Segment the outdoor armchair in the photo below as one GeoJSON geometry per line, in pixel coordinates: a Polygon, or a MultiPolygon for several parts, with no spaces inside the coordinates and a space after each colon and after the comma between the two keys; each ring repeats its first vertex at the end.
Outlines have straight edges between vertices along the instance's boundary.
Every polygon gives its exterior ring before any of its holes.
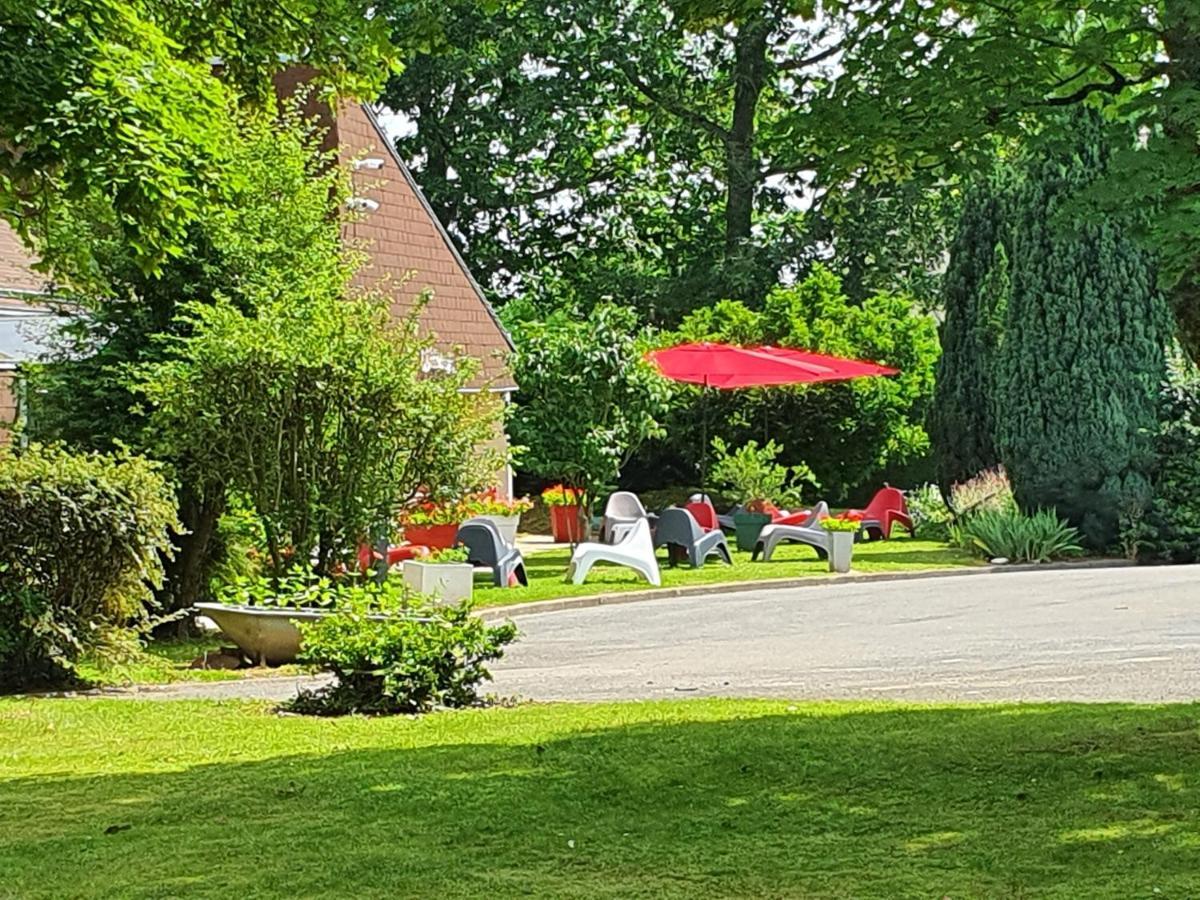
{"type": "Polygon", "coordinates": [[[914,536],[914,524],[909,514],[903,492],[891,486],[886,486],[877,492],[865,509],[847,511],[846,515],[858,515],[862,517],[862,530],[868,540],[875,539],[890,539],[893,526],[898,525],[907,530],[910,536],[914,536]]]}
{"type": "Polygon", "coordinates": [[[705,532],[691,512],[687,509],[671,507],[660,513],[653,539],[654,548],[666,546],[673,560],[676,552],[680,550],[685,553],[692,568],[702,568],[709,556],[716,555],[728,565],[732,565],[731,555],[723,532],[718,529],[705,532]]]}
{"type": "Polygon", "coordinates": [[[608,498],[601,522],[599,538],[600,542],[610,544],[618,543],[637,521],[647,519],[647,513],[636,493],[620,491],[612,494],[608,498]]]}
{"type": "Polygon", "coordinates": [[[797,524],[769,524],[762,529],[752,554],[752,560],[756,560],[761,552],[763,561],[769,561],[777,546],[784,542],[793,542],[805,544],[814,548],[819,558],[827,558],[830,545],[829,533],[819,526],[820,520],[829,516],[829,509],[825,501],[820,501],[803,521],[797,524]]]}
{"type": "Polygon", "coordinates": [[[703,501],[689,501],[683,508],[691,513],[702,530],[708,532],[720,529],[719,519],[715,509],[706,497],[703,501]]]}
{"type": "Polygon", "coordinates": [[[582,584],[595,562],[607,562],[634,569],[655,587],[661,585],[661,577],[656,558],[648,519],[641,518],[627,528],[621,540],[617,544],[589,543],[579,544],[572,555],[567,574],[573,584],[582,584]]]}
{"type": "Polygon", "coordinates": [[[493,522],[487,519],[475,518],[463,523],[457,531],[456,542],[462,544],[467,550],[469,564],[491,568],[493,575],[493,583],[500,588],[510,585],[514,577],[521,585],[528,586],[528,580],[522,555],[516,547],[506,543],[493,522]]]}

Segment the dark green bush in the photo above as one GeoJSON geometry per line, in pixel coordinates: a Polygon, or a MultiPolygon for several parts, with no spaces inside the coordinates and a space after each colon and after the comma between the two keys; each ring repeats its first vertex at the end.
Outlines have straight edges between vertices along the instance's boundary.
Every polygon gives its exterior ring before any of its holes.
{"type": "Polygon", "coordinates": [[[1200,374],[1191,366],[1179,365],[1172,374],[1170,382],[1162,394],[1159,429],[1155,442],[1156,464],[1152,476],[1152,500],[1147,509],[1131,503],[1122,518],[1122,541],[1128,555],[1141,559],[1185,563],[1200,562],[1200,374]]]}
{"type": "Polygon", "coordinates": [[[1031,514],[1023,514],[1015,510],[984,509],[966,517],[950,529],[955,543],[988,559],[1005,558],[1012,562],[1045,562],[1082,553],[1079,531],[1060,518],[1053,509],[1040,509],[1031,514]]]}
{"type": "Polygon", "coordinates": [[[138,457],[96,454],[76,455],[54,446],[32,445],[22,452],[0,451],[0,690],[61,683],[71,679],[76,661],[86,652],[101,655],[149,627],[154,588],[162,586],[162,555],[171,552],[171,533],[177,529],[174,498],[157,465],[138,457]]]}
{"type": "Polygon", "coordinates": [[[300,625],[304,640],[299,661],[333,673],[336,681],[327,687],[301,694],[290,706],[293,711],[320,715],[421,713],[440,707],[453,708],[479,703],[478,685],[492,676],[484,664],[502,657],[505,646],[518,636],[515,625],[489,626],[471,613],[469,604],[409,608],[398,603],[380,603],[378,598],[355,597],[333,614],[316,622],[300,625]]]}

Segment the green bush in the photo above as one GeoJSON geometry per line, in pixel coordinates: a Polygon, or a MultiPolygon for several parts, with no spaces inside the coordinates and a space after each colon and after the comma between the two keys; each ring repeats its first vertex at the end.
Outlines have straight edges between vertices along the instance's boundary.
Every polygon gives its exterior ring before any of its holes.
{"type": "Polygon", "coordinates": [[[713,439],[711,445],[715,459],[711,472],[711,480],[716,484],[728,486],[745,505],[755,501],[766,501],[786,506],[800,505],[801,501],[801,488],[803,484],[816,486],[817,482],[811,470],[803,463],[793,466],[786,466],[775,461],[783,449],[772,440],[760,448],[757,441],[751,440],[741,447],[732,451],[720,437],[713,439]]]}
{"type": "Polygon", "coordinates": [[[411,609],[398,604],[383,604],[357,598],[317,622],[300,625],[304,640],[299,661],[332,673],[336,681],[327,687],[302,693],[289,706],[293,711],[318,715],[422,713],[433,709],[465,707],[479,703],[478,685],[492,676],[484,664],[502,657],[505,646],[518,636],[515,625],[489,626],[473,614],[468,603],[411,609]]]}
{"type": "Polygon", "coordinates": [[[398,581],[388,581],[381,585],[373,581],[362,581],[353,576],[333,578],[316,574],[309,568],[297,565],[280,576],[261,574],[237,577],[215,590],[216,602],[237,606],[257,606],[279,608],[303,608],[338,609],[351,607],[357,604],[374,609],[391,609],[412,606],[415,596],[398,581]]]}
{"type": "Polygon", "coordinates": [[[173,494],[156,464],[132,455],[72,454],[59,447],[32,445],[22,452],[0,451],[0,688],[6,689],[69,682],[78,659],[86,653],[103,661],[106,652],[127,644],[152,624],[153,590],[162,584],[164,555],[171,552],[171,535],[178,528],[173,494]]]}
{"type": "Polygon", "coordinates": [[[1012,562],[1045,562],[1081,553],[1078,530],[1060,518],[1053,509],[1040,509],[1031,514],[1023,514],[1014,510],[985,510],[969,515],[951,528],[952,539],[955,543],[988,559],[1003,557],[1012,562]]]}
{"type": "Polygon", "coordinates": [[[1156,464],[1152,473],[1152,500],[1146,509],[1146,504],[1130,503],[1123,512],[1121,536],[1127,555],[1140,559],[1187,563],[1200,561],[1200,374],[1193,366],[1176,363],[1161,399],[1160,424],[1155,443],[1156,464]]]}
{"type": "Polygon", "coordinates": [[[914,536],[920,540],[945,541],[949,539],[953,516],[936,485],[927,484],[905,493],[907,505],[914,524],[914,536]]]}

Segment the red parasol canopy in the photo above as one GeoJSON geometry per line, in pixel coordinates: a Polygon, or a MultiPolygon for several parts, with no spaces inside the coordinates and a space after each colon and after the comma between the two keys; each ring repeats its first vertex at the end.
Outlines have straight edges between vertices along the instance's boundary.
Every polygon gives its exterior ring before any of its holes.
{"type": "Polygon", "coordinates": [[[898,370],[869,362],[841,358],[802,350],[767,346],[745,347],[705,342],[680,345],[650,352],[647,357],[663,375],[673,380],[724,389],[771,386],[845,380],[861,377],[890,375],[897,374],[898,370]]]}

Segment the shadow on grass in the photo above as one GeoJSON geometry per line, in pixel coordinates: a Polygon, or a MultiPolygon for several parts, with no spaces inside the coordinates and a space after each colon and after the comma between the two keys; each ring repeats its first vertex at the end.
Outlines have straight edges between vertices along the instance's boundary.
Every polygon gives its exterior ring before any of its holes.
{"type": "MultiPolygon", "coordinates": [[[[1195,895],[1200,828],[1196,813],[1200,772],[1199,709],[1096,706],[937,708],[688,703],[590,708],[538,707],[429,717],[425,720],[319,721],[220,713],[220,739],[259,757],[286,746],[275,759],[187,766],[187,757],[208,744],[203,726],[178,738],[181,771],[11,778],[0,783],[0,896],[215,896],[894,897],[1114,897],[1195,895]],[[312,755],[299,751],[306,743],[338,749],[312,755]]],[[[121,769],[120,758],[100,766],[121,769]]]]}

